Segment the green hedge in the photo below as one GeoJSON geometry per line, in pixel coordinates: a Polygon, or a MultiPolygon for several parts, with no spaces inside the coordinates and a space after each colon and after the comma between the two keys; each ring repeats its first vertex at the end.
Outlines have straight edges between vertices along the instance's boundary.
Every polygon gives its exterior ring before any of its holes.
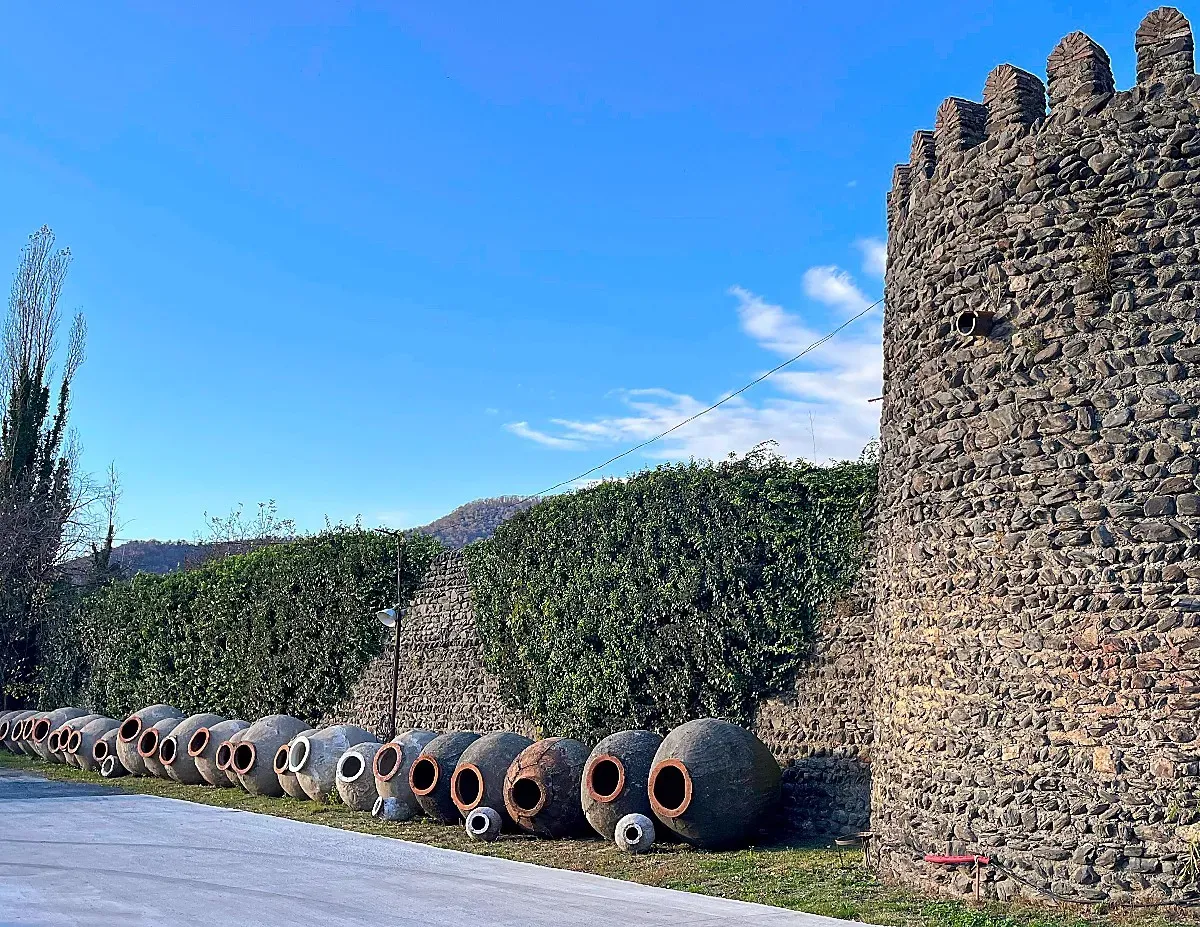
{"type": "Polygon", "coordinates": [[[788,462],[762,450],[736,461],[670,465],[547,500],[512,517],[492,538],[467,548],[478,626],[488,668],[499,678],[505,701],[531,715],[546,732],[587,739],[632,726],[663,730],[696,716],[716,716],[747,723],[763,697],[784,687],[807,652],[822,611],[855,580],[863,556],[863,516],[874,500],[877,468],[869,461],[825,468],[788,462]]]}
{"type": "MultiPolygon", "coordinates": [[[[116,717],[154,702],[166,702],[186,712],[210,711],[251,719],[278,711],[314,721],[349,694],[369,660],[383,652],[386,635],[373,616],[378,609],[395,602],[395,542],[389,537],[356,529],[337,529],[314,537],[213,561],[193,570],[158,576],[145,574],[94,591],[61,611],[47,631],[48,659],[43,669],[43,704],[83,704],[116,717]]],[[[441,545],[424,535],[407,538],[404,583],[410,595],[441,545]]]]}

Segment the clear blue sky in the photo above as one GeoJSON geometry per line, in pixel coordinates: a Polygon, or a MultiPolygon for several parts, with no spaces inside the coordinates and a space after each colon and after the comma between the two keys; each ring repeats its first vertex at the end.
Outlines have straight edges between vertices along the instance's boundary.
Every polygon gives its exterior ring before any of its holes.
{"type": "MultiPolygon", "coordinates": [[[[1149,5],[1122,3],[606,3],[26,3],[9,7],[0,39],[0,272],[8,273],[27,234],[46,222],[76,254],[65,308],[82,307],[90,323],[89,359],[78,381],[74,420],[90,470],[116,463],[124,478],[127,537],[193,537],[204,513],[271,498],[306,530],[361,514],[367,524],[418,525],[478,496],[532,493],[584,469],[745,382],[880,294],[879,251],[890,171],[948,94],[979,98],[988,70],[1006,60],[1043,76],[1046,56],[1064,33],[1083,28],[1110,51],[1121,87],[1133,83],[1133,32],[1149,5]]],[[[791,376],[765,385],[657,448],[656,455],[723,455],[775,437],[790,456],[853,456],[874,430],[878,318],[865,320],[791,376]]],[[[609,470],[619,474],[661,458],[637,454],[609,470]]]]}

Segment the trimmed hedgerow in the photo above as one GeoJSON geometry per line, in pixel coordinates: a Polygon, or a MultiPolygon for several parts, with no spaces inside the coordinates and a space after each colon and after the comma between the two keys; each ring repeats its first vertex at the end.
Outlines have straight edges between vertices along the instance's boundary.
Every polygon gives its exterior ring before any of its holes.
{"type": "MultiPolygon", "coordinates": [[[[115,717],[157,701],[174,705],[186,712],[209,711],[252,719],[271,713],[285,713],[316,721],[350,692],[369,660],[382,652],[386,638],[373,613],[396,600],[394,541],[389,537],[356,529],[337,529],[309,538],[212,561],[190,571],[158,575],[144,574],[97,589],[59,613],[44,674],[43,702],[88,705],[115,717]]],[[[407,536],[403,583],[410,595],[441,545],[426,536],[407,536]]]]}
{"type": "Polygon", "coordinates": [[[761,449],[742,459],[669,465],[546,500],[514,516],[489,539],[466,548],[479,629],[487,668],[499,678],[505,701],[529,714],[547,732],[590,739],[628,726],[664,730],[697,716],[716,716],[747,724],[761,698],[782,688],[807,653],[822,611],[856,578],[863,558],[863,517],[875,499],[876,467],[867,461],[824,467],[789,462],[761,449]]]}

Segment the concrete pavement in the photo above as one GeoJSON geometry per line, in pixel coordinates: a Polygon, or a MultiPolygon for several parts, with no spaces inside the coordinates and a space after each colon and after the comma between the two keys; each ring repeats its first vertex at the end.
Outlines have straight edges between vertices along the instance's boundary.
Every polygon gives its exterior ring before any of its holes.
{"type": "Polygon", "coordinates": [[[298,927],[309,924],[444,927],[530,927],[574,925],[630,927],[748,925],[752,927],[846,927],[849,922],[480,856],[246,812],[43,779],[0,768],[0,925],[122,925],[237,925],[241,927],[298,927]]]}

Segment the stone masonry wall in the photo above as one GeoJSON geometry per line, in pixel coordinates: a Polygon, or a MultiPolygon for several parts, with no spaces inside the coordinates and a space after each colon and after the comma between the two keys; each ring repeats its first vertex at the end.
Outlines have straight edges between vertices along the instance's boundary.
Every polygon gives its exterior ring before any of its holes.
{"type": "Polygon", "coordinates": [[[870,822],[871,765],[874,712],[874,574],[867,568],[850,594],[838,602],[819,628],[817,641],[788,694],[762,702],[753,728],[784,766],[784,809],[791,830],[802,835],[838,835],[863,831],[870,822]]]}
{"type": "MultiPolygon", "coordinates": [[[[459,551],[442,553],[433,563],[401,623],[397,729],[460,730],[490,731],[507,730],[533,735],[531,722],[506,708],[500,698],[497,683],[484,671],[471,603],[465,563],[459,551]]],[[[384,655],[370,663],[348,701],[330,713],[323,723],[354,723],[365,727],[381,737],[386,735],[390,719],[392,655],[390,646],[384,655]]]]}
{"type": "MultiPolygon", "coordinates": [[[[873,583],[865,579],[854,595],[841,602],[822,626],[820,640],[787,696],[764,702],[755,725],[758,733],[784,766],[785,816],[791,831],[806,834],[842,833],[861,829],[867,822],[870,785],[872,603],[869,598],[873,583]]],[[[535,737],[533,724],[503,706],[496,682],[483,669],[465,566],[460,552],[442,554],[432,565],[402,624],[397,729],[420,728],[435,730],[515,730],[535,737]]],[[[392,656],[390,650],[370,664],[349,699],[326,718],[323,723],[356,723],[384,737],[388,729],[392,656]]]]}
{"type": "MultiPolygon", "coordinates": [[[[1041,80],[1008,64],[997,67],[984,84],[982,104],[951,97],[939,107],[933,132],[917,132],[909,164],[897,167],[890,196],[884,351],[873,822],[885,870],[894,877],[958,892],[970,891],[969,872],[924,864],[924,853],[983,854],[1040,885],[1079,900],[1177,897],[1195,891],[1195,876],[1184,864],[1189,828],[1200,808],[1200,432],[1200,96],[1190,25],[1177,10],[1163,8],[1149,14],[1136,34],[1137,87],[1117,92],[1106,52],[1080,32],[1065,37],[1048,59],[1049,116],[1041,80]]],[[[1004,898],[1026,889],[993,865],[986,873],[986,890],[1004,898]]]]}

